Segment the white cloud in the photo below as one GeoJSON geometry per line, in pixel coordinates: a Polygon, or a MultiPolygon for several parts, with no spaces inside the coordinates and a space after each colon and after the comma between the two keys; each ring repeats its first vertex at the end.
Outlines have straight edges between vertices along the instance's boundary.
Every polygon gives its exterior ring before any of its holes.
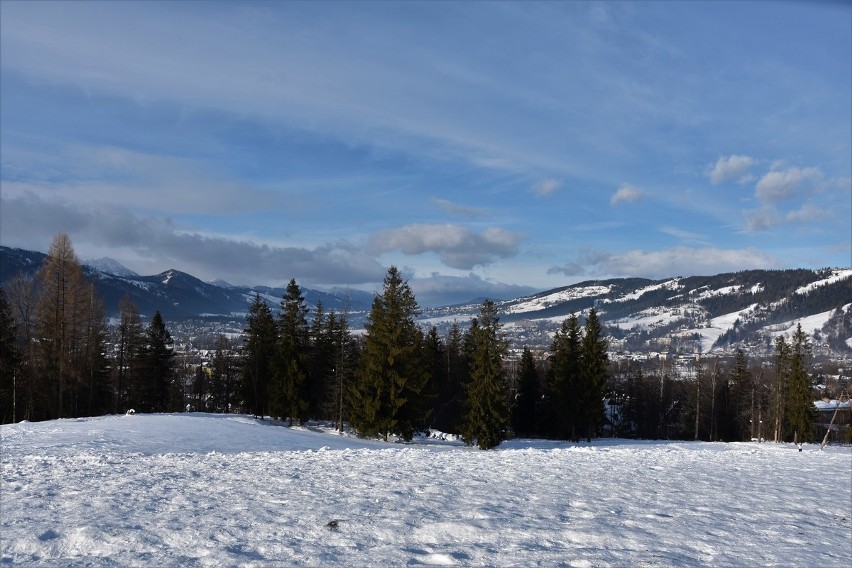
{"type": "Polygon", "coordinates": [[[721,249],[713,247],[692,248],[688,247],[676,247],[657,251],[632,250],[620,253],[613,253],[598,251],[581,251],[577,258],[561,266],[551,267],[549,274],[562,273],[568,276],[641,277],[657,279],[680,275],[709,275],[747,269],[769,268],[777,265],[777,260],[766,253],[752,248],[742,249],[721,249]]]}
{"type": "Polygon", "coordinates": [[[720,157],[710,171],[709,175],[711,182],[715,185],[728,181],[735,181],[738,183],[745,183],[755,178],[750,172],[750,168],[755,162],[754,158],[743,155],[732,155],[725,157],[720,157]]]}
{"type": "Polygon", "coordinates": [[[549,196],[561,187],[562,183],[558,180],[552,178],[548,178],[540,181],[533,186],[532,191],[536,194],[543,197],[549,196]]]}
{"type": "Polygon", "coordinates": [[[499,258],[506,258],[516,255],[521,236],[497,227],[491,227],[480,233],[475,233],[457,225],[449,224],[412,224],[399,228],[380,232],[369,239],[369,249],[378,253],[398,250],[408,255],[416,255],[430,252],[439,255],[441,261],[449,267],[468,270],[478,265],[486,265],[499,258]]]}
{"type": "Polygon", "coordinates": [[[756,195],[761,202],[768,203],[776,203],[791,198],[811,186],[820,182],[823,177],[821,170],[815,167],[804,168],[792,167],[782,171],[771,171],[762,176],[756,185],[756,195]]]}
{"type": "Polygon", "coordinates": [[[644,194],[643,190],[635,186],[625,183],[624,182],[613,195],[610,201],[612,206],[624,202],[634,202],[642,198],[644,194]]]}

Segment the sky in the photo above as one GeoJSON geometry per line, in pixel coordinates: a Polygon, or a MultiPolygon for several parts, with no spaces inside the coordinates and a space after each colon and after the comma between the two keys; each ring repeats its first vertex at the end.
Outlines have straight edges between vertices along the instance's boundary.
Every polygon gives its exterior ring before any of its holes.
{"type": "Polygon", "coordinates": [[[746,269],[849,267],[852,261],[852,5],[840,2],[201,2],[0,2],[0,244],[46,252],[57,233],[68,233],[80,260],[109,257],[144,275],[177,268],[206,280],[281,286],[294,277],[304,287],[376,290],[390,265],[401,268],[422,306],[479,297],[508,298],[592,279],[705,275],[746,269]]]}

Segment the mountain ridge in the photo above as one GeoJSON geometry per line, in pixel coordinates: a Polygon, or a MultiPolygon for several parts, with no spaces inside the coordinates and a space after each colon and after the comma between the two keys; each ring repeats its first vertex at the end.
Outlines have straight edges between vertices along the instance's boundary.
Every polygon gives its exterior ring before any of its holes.
{"type": "MultiPolygon", "coordinates": [[[[623,278],[590,280],[508,300],[495,300],[505,330],[517,343],[547,348],[553,333],[572,312],[582,316],[595,307],[609,337],[611,350],[629,352],[650,352],[705,353],[743,348],[753,352],[770,352],[775,338],[794,329],[801,322],[818,352],[852,355],[852,268],[750,270],[706,276],[679,276],[665,279],[623,278]]],[[[209,283],[174,268],[152,276],[120,276],[86,265],[83,273],[95,283],[109,315],[116,316],[120,299],[127,293],[142,315],[150,316],[158,309],[168,319],[184,319],[208,316],[243,317],[256,293],[277,312],[285,287],[253,286],[231,286],[226,283],[209,283]]],[[[362,327],[375,295],[363,291],[335,289],[329,292],[301,288],[310,309],[321,303],[326,311],[349,312],[352,328],[362,327]]],[[[19,270],[33,278],[46,254],[0,246],[0,282],[5,288],[19,270]]],[[[419,320],[423,326],[435,325],[443,333],[455,322],[465,322],[478,315],[482,302],[478,300],[469,303],[422,309],[419,320]]]]}

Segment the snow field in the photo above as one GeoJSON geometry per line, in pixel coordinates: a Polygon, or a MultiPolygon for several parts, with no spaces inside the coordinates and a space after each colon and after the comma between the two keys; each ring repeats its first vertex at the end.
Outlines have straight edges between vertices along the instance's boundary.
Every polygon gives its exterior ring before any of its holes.
{"type": "Polygon", "coordinates": [[[146,415],[2,426],[2,521],[0,525],[0,565],[47,566],[392,566],[411,565],[508,566],[849,566],[852,561],[852,452],[849,447],[798,451],[793,445],[680,443],[598,440],[590,445],[516,439],[489,453],[431,439],[426,445],[386,444],[320,432],[259,424],[250,418],[197,415],[146,415]]]}

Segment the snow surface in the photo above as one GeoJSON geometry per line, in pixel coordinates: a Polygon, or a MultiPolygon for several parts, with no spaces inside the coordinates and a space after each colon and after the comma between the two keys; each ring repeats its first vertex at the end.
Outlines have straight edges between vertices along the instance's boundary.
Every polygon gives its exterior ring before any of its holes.
{"type": "Polygon", "coordinates": [[[788,444],[669,442],[598,440],[590,445],[516,439],[488,452],[430,438],[409,445],[382,443],[301,428],[288,428],[244,417],[201,414],[140,415],[2,425],[2,520],[0,524],[0,566],[398,566],[409,565],[510,566],[852,566],[852,450],[848,447],[805,446],[803,452],[788,444]]]}
{"type": "Polygon", "coordinates": [[[829,320],[835,311],[834,309],[828,311],[800,318],[772,326],[772,336],[776,337],[781,335],[792,336],[795,332],[800,323],[804,333],[811,336],[817,331],[821,330],[829,320]]]}
{"type": "Polygon", "coordinates": [[[794,292],[797,294],[806,294],[821,286],[830,284],[852,277],[852,269],[841,269],[839,270],[833,270],[830,277],[825,279],[813,282],[799,288],[794,292]]]}
{"type": "Polygon", "coordinates": [[[537,311],[575,299],[605,295],[612,290],[612,285],[600,286],[574,287],[540,297],[530,298],[513,305],[505,309],[505,313],[510,314],[532,312],[537,311]]]}
{"type": "Polygon", "coordinates": [[[640,288],[629,294],[626,294],[612,301],[614,302],[623,302],[638,299],[646,293],[662,289],[676,290],[680,288],[680,278],[675,279],[652,285],[640,288]]]}

